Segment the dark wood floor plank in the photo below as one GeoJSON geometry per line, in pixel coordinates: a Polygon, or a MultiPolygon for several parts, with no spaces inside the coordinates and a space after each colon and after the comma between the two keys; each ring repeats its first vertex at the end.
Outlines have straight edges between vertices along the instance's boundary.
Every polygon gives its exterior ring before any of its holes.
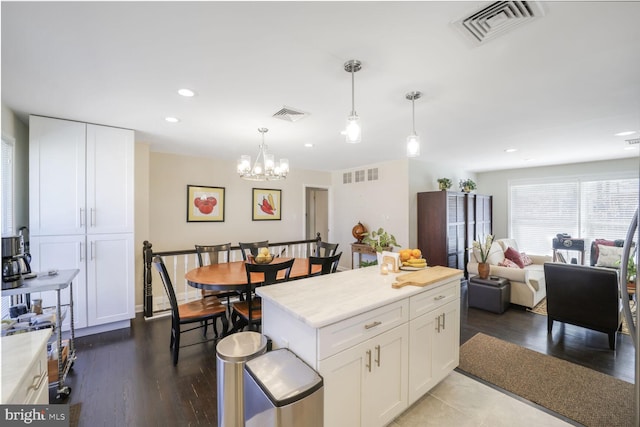
{"type": "MultiPolygon", "coordinates": [[[[173,367],[169,341],[170,317],[147,321],[140,314],[132,322],[131,328],[76,339],[78,358],[68,378],[68,384],[74,389],[67,403],[82,403],[79,426],[209,426],[217,424],[215,341],[181,348],[178,366],[173,367]]],[[[609,350],[606,334],[568,325],[555,324],[552,336],[547,336],[547,318],[513,306],[503,314],[496,314],[474,308],[467,308],[465,284],[461,290],[461,344],[480,332],[605,373],[629,382],[634,382],[634,352],[631,337],[619,333],[616,352],[609,350]]],[[[193,331],[182,343],[194,343],[203,339],[199,331],[193,331]]],[[[209,337],[213,337],[213,331],[209,327],[209,337]]]]}

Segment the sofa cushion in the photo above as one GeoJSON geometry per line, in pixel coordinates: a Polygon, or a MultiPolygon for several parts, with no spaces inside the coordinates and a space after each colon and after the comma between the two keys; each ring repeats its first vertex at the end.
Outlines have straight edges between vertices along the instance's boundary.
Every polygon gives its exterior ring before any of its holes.
{"type": "Polygon", "coordinates": [[[533,264],[533,260],[524,252],[521,252],[521,259],[525,267],[529,265],[533,264]]]}
{"type": "Polygon", "coordinates": [[[509,248],[512,248],[519,252],[517,243],[515,239],[502,238],[504,239],[498,239],[498,243],[502,246],[502,250],[505,251],[509,248]]]}
{"type": "Polygon", "coordinates": [[[505,258],[502,262],[498,264],[499,266],[511,268],[520,268],[518,265],[509,259],[505,258]]]}
{"type": "MultiPolygon", "coordinates": [[[[505,258],[503,250],[500,244],[496,242],[493,242],[490,248],[489,253],[487,259],[487,263],[494,265],[499,265],[499,263],[503,262],[505,258]]],[[[480,261],[479,254],[476,258],[478,262],[480,261]]]]}
{"type": "Polygon", "coordinates": [[[596,266],[601,267],[609,267],[618,268],[619,266],[622,254],[623,248],[613,246],[605,245],[598,245],[598,257],[597,261],[596,266]]]}
{"type": "Polygon", "coordinates": [[[524,268],[524,264],[521,258],[521,254],[515,249],[513,247],[509,247],[504,253],[505,258],[509,259],[510,260],[516,264],[521,268],[524,268]]]}

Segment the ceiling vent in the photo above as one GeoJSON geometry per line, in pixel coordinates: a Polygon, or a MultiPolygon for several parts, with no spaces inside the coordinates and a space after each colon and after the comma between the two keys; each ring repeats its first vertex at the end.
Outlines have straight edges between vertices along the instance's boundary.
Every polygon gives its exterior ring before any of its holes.
{"type": "Polygon", "coordinates": [[[480,45],[522,24],[527,23],[544,15],[542,7],[539,2],[531,1],[500,1],[491,3],[458,20],[453,23],[474,45],[480,45]]]}
{"type": "Polygon", "coordinates": [[[310,115],[309,113],[289,107],[285,106],[272,115],[274,118],[278,118],[283,120],[291,122],[295,122],[310,115]]]}
{"type": "Polygon", "coordinates": [[[629,139],[625,140],[629,145],[633,145],[640,144],[640,138],[636,138],[634,139],[629,139]]]}

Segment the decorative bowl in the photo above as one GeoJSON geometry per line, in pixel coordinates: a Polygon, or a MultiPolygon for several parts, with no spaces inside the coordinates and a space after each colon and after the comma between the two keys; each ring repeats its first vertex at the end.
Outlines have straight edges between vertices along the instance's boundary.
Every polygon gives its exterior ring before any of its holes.
{"type": "Polygon", "coordinates": [[[273,261],[274,256],[270,254],[266,257],[262,256],[254,257],[253,255],[249,255],[249,259],[251,263],[258,264],[268,264],[273,261]]]}

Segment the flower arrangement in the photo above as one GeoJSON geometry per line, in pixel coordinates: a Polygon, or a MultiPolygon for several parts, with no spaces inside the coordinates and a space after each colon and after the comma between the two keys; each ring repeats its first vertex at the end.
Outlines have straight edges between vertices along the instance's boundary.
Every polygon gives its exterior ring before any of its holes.
{"type": "Polygon", "coordinates": [[[473,180],[469,179],[464,179],[466,180],[460,180],[459,183],[460,190],[465,192],[469,192],[476,189],[477,187],[476,183],[473,180]]]}
{"type": "Polygon", "coordinates": [[[488,257],[489,251],[493,242],[493,235],[488,235],[485,240],[484,245],[483,245],[478,241],[473,241],[472,247],[468,250],[476,250],[479,252],[480,258],[479,262],[486,263],[488,257]]]}
{"type": "Polygon", "coordinates": [[[445,190],[450,189],[452,185],[452,181],[448,178],[444,177],[442,178],[438,178],[437,181],[439,185],[439,189],[441,190],[445,190]]]}
{"type": "Polygon", "coordinates": [[[381,227],[376,231],[367,232],[363,234],[363,243],[367,244],[380,253],[384,250],[389,250],[393,246],[399,247],[394,236],[388,233],[381,227]]]}

